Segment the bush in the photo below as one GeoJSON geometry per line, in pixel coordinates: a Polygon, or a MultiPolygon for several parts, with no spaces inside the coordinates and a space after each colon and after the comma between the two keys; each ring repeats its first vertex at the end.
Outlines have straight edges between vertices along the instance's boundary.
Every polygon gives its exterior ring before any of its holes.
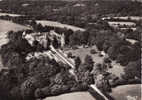
{"type": "Polygon", "coordinates": [[[111,87],[115,87],[119,85],[125,85],[129,82],[127,80],[123,79],[119,79],[115,81],[111,84],[110,83],[111,87]]]}
{"type": "Polygon", "coordinates": [[[71,52],[70,51],[67,55],[68,58],[71,58],[73,56],[71,52]]]}
{"type": "Polygon", "coordinates": [[[103,57],[104,56],[100,53],[99,52],[99,57],[103,57]]]}
{"type": "Polygon", "coordinates": [[[80,57],[76,57],[75,60],[75,66],[77,70],[80,65],[81,63],[81,61],[80,57]]]}
{"type": "Polygon", "coordinates": [[[72,49],[75,50],[79,48],[77,46],[73,46],[72,49]]]}
{"type": "Polygon", "coordinates": [[[136,60],[138,61],[130,62],[129,63],[124,69],[125,73],[124,75],[125,79],[135,79],[137,77],[139,79],[141,79],[141,60],[136,60]]]}
{"type": "Polygon", "coordinates": [[[21,96],[21,92],[19,87],[13,87],[15,88],[11,89],[10,93],[13,99],[16,100],[22,100],[21,96]]]}
{"type": "Polygon", "coordinates": [[[56,85],[56,84],[52,87],[51,88],[51,94],[53,95],[57,95],[68,92],[70,91],[69,87],[66,85],[56,85]]]}
{"type": "Polygon", "coordinates": [[[104,58],[104,63],[111,63],[112,61],[108,58],[104,58]]]}
{"type": "MultiPolygon", "coordinates": [[[[46,97],[43,91],[41,90],[43,89],[38,89],[40,88],[36,89],[34,93],[36,99],[37,98],[42,98],[46,97]]],[[[48,92],[49,92],[49,91],[48,90],[48,92]]]]}
{"type": "Polygon", "coordinates": [[[92,54],[96,54],[97,53],[95,49],[91,49],[93,50],[90,50],[91,55],[92,54]]]}

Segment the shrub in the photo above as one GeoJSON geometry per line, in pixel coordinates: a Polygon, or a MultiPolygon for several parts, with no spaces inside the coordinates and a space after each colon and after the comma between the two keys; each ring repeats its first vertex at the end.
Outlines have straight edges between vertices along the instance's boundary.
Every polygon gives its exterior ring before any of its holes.
{"type": "Polygon", "coordinates": [[[77,46],[73,46],[72,49],[75,50],[79,48],[77,46]]]}
{"type": "Polygon", "coordinates": [[[126,78],[124,79],[134,79],[136,77],[140,79],[141,79],[141,60],[136,60],[138,61],[130,62],[129,63],[124,69],[125,73],[124,77],[126,78]]]}
{"type": "Polygon", "coordinates": [[[77,70],[80,65],[81,63],[81,61],[80,57],[76,57],[75,60],[75,66],[77,70]]]}
{"type": "Polygon", "coordinates": [[[90,50],[91,55],[92,54],[96,54],[97,53],[95,49],[91,49],[93,50],[90,50]]]}
{"type": "Polygon", "coordinates": [[[104,63],[111,63],[111,60],[108,58],[104,58],[104,63]]]}
{"type": "Polygon", "coordinates": [[[117,79],[119,80],[115,80],[111,85],[110,83],[111,87],[115,87],[119,85],[124,85],[128,83],[128,81],[124,79],[117,79]]]}
{"type": "Polygon", "coordinates": [[[68,58],[71,58],[72,57],[72,53],[70,51],[67,55],[68,58]]]}

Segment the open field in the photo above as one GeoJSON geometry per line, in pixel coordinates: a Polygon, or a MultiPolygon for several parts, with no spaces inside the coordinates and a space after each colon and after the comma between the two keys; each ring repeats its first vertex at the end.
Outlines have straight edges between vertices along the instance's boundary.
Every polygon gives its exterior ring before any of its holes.
{"type": "Polygon", "coordinates": [[[9,21],[4,20],[0,20],[0,46],[1,46],[6,43],[7,43],[6,33],[8,33],[6,32],[13,30],[11,31],[16,31],[28,29],[28,27],[17,24],[14,23],[9,21]]]}
{"type": "Polygon", "coordinates": [[[124,25],[133,26],[137,25],[133,22],[124,22],[114,21],[110,21],[107,23],[111,26],[116,25],[124,25]]]}
{"type": "Polygon", "coordinates": [[[141,94],[142,96],[141,89],[142,85],[138,84],[134,85],[127,85],[119,86],[117,87],[112,89],[112,91],[111,95],[116,99],[114,100],[141,100],[141,94]]]}
{"type": "Polygon", "coordinates": [[[48,97],[43,100],[97,100],[90,94],[88,93],[90,92],[73,92],[75,93],[70,93],[57,96],[52,97],[48,97]]]}
{"type": "MultiPolygon", "coordinates": [[[[129,20],[127,19],[136,20],[137,21],[142,20],[142,17],[138,16],[126,16],[124,17],[112,17],[112,18],[116,19],[129,20]]],[[[111,19],[111,17],[106,17],[102,18],[103,20],[106,19],[111,19]]]]}
{"type": "Polygon", "coordinates": [[[37,23],[39,23],[43,25],[44,27],[45,25],[50,26],[62,28],[72,29],[74,31],[79,31],[77,30],[81,31],[85,31],[85,29],[74,26],[60,23],[55,21],[42,20],[38,20],[37,23]]]}
{"type": "Polygon", "coordinates": [[[28,29],[28,27],[22,25],[16,24],[12,22],[4,20],[0,20],[0,32],[7,32],[13,30],[11,31],[16,31],[28,29]]]}
{"type": "Polygon", "coordinates": [[[15,14],[3,13],[0,12],[0,16],[5,16],[18,17],[22,15],[15,14]]]}
{"type": "MultiPolygon", "coordinates": [[[[70,52],[75,56],[79,56],[80,57],[82,62],[84,62],[84,60],[86,56],[87,55],[91,55],[95,63],[102,63],[104,58],[105,57],[101,57],[100,58],[99,53],[94,54],[90,54],[90,50],[93,49],[95,49],[98,53],[96,46],[92,46],[94,47],[84,48],[82,48],[74,50],[69,50],[65,51],[65,53],[69,53],[70,52]]],[[[114,67],[108,70],[108,71],[112,73],[113,74],[114,74],[119,77],[122,76],[120,75],[124,73],[124,72],[123,68],[125,67],[123,67],[119,64],[114,61],[112,61],[112,66],[114,67]]]]}

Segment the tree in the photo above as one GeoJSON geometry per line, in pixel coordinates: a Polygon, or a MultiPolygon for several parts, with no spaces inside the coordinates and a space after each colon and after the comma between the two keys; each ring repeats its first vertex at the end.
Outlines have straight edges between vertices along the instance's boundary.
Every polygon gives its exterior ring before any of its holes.
{"type": "Polygon", "coordinates": [[[88,71],[82,70],[84,71],[80,71],[76,73],[78,79],[78,83],[81,85],[82,84],[86,85],[93,84],[94,80],[93,79],[93,75],[87,70],[88,71]]]}
{"type": "Polygon", "coordinates": [[[71,35],[69,39],[70,43],[69,41],[70,46],[74,46],[79,44],[79,40],[78,37],[76,37],[75,33],[71,35]]]}
{"type": "Polygon", "coordinates": [[[70,29],[68,30],[67,31],[65,35],[65,42],[68,46],[69,45],[69,41],[70,37],[73,33],[74,32],[70,29]]]}
{"type": "Polygon", "coordinates": [[[4,65],[9,68],[15,68],[16,66],[16,68],[21,66],[21,65],[23,62],[23,60],[18,53],[14,52],[10,52],[12,53],[8,53],[4,55],[3,60],[2,60],[4,65]],[[6,61],[6,62],[5,63],[5,61],[6,61]]]}
{"type": "Polygon", "coordinates": [[[37,24],[35,20],[32,20],[30,24],[34,29],[35,29],[35,28],[37,24]]]}
{"type": "Polygon", "coordinates": [[[103,43],[103,50],[106,54],[108,50],[111,45],[108,41],[105,41],[104,45],[103,43]]]}
{"type": "Polygon", "coordinates": [[[69,59],[70,58],[73,56],[71,52],[70,51],[67,55],[69,59]]]}
{"type": "Polygon", "coordinates": [[[13,100],[22,100],[21,92],[19,87],[18,86],[13,88],[12,88],[10,92],[10,94],[13,100]]]}
{"type": "Polygon", "coordinates": [[[141,43],[139,42],[136,43],[131,47],[134,48],[131,50],[130,54],[128,54],[131,59],[131,61],[135,61],[141,59],[141,43]],[[131,54],[131,55],[130,55],[131,54]]]}
{"type": "Polygon", "coordinates": [[[112,61],[108,58],[104,58],[104,63],[111,63],[112,61]]]}
{"type": "Polygon", "coordinates": [[[90,55],[86,55],[85,59],[84,60],[84,64],[86,65],[86,69],[90,71],[93,69],[94,63],[94,62],[91,56],[90,55]]]}
{"type": "Polygon", "coordinates": [[[131,62],[129,62],[129,63],[124,69],[125,72],[124,77],[127,79],[135,79],[136,76],[137,78],[141,79],[141,61],[139,60],[131,62]]]}
{"type": "Polygon", "coordinates": [[[129,58],[127,58],[127,56],[120,54],[118,54],[116,60],[118,64],[119,62],[122,66],[126,66],[129,62],[129,58]]]}
{"type": "Polygon", "coordinates": [[[57,74],[56,75],[56,76],[54,80],[56,84],[61,85],[68,83],[66,82],[69,81],[70,78],[68,76],[69,73],[65,71],[63,71],[57,74]]]}
{"type": "Polygon", "coordinates": [[[108,80],[105,78],[107,76],[103,76],[101,73],[100,75],[98,75],[95,81],[96,86],[103,92],[105,93],[106,92],[111,91],[111,87],[108,80]]]}
{"type": "Polygon", "coordinates": [[[34,94],[34,92],[36,89],[35,85],[37,81],[37,79],[33,77],[30,78],[26,80],[26,81],[22,83],[20,89],[22,98],[25,100],[25,99],[28,100],[34,100],[35,99],[34,94]]]}
{"type": "Polygon", "coordinates": [[[98,52],[94,49],[91,49],[90,52],[92,54],[96,54],[98,52]]]}
{"type": "Polygon", "coordinates": [[[43,31],[43,27],[42,24],[38,23],[40,24],[37,24],[37,28],[35,30],[39,32],[42,32],[43,31]]]}
{"type": "Polygon", "coordinates": [[[105,69],[103,64],[97,63],[96,63],[91,73],[92,73],[94,77],[94,81],[98,75],[101,74],[105,73],[105,70],[107,69],[105,69]]]}
{"type": "Polygon", "coordinates": [[[59,47],[59,43],[56,37],[54,37],[53,41],[53,45],[56,49],[57,48],[59,47]]]}
{"type": "Polygon", "coordinates": [[[76,57],[75,60],[75,66],[77,70],[80,65],[81,63],[81,61],[80,57],[76,57]]]}
{"type": "Polygon", "coordinates": [[[11,81],[11,75],[8,73],[6,72],[8,71],[2,73],[1,71],[0,75],[1,73],[0,78],[0,91],[3,91],[1,92],[0,93],[0,99],[3,100],[12,100],[11,96],[10,95],[10,90],[14,87],[15,87],[16,84],[12,82],[14,81],[11,81]],[[6,73],[7,73],[7,74],[6,75],[6,73]]]}

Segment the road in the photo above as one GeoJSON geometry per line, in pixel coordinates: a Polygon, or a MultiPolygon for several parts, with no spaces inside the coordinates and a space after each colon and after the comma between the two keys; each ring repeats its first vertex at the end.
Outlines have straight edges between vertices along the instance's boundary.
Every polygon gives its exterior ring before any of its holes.
{"type": "Polygon", "coordinates": [[[91,87],[94,91],[94,94],[93,92],[91,93],[92,95],[95,94],[94,96],[96,96],[94,97],[98,99],[96,100],[110,100],[97,88],[95,84],[91,84],[93,85],[90,85],[90,89],[91,87]]]}
{"type": "Polygon", "coordinates": [[[58,51],[52,46],[50,46],[51,50],[55,56],[56,55],[58,58],[59,56],[59,60],[60,59],[67,64],[73,69],[75,68],[75,65],[66,58],[68,57],[65,57],[62,53],[58,51]]]}

